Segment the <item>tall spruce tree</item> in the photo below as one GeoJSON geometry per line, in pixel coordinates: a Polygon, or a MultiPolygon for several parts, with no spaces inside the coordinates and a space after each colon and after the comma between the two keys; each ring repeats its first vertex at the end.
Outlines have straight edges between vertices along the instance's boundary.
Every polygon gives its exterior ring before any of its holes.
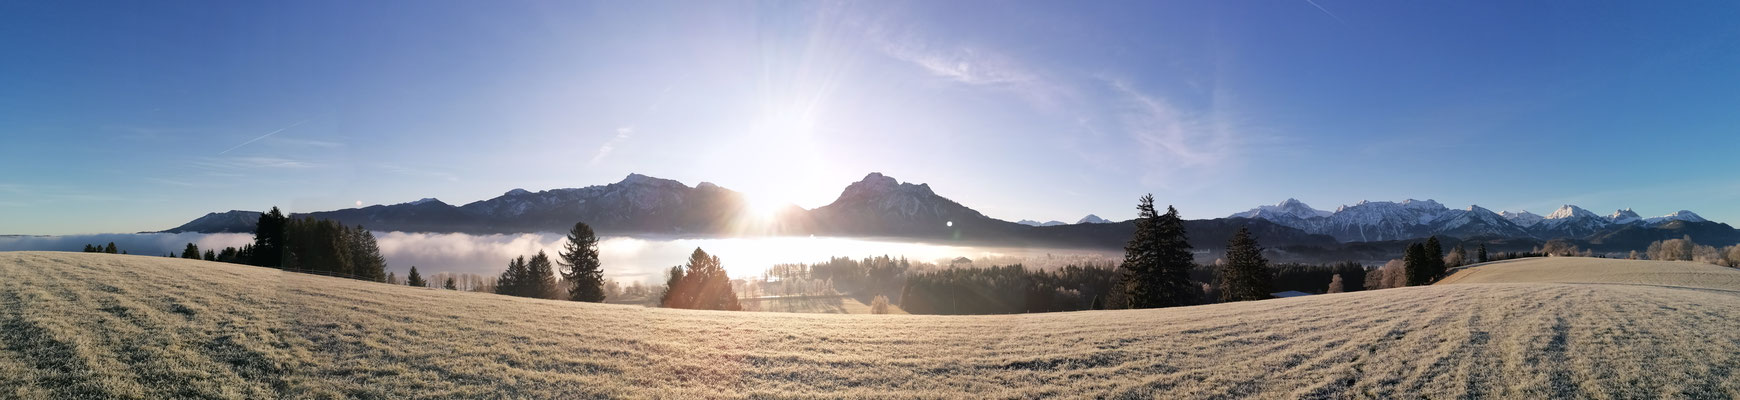
{"type": "Polygon", "coordinates": [[[1124,281],[1130,308],[1150,308],[1178,306],[1191,304],[1196,295],[1189,280],[1189,272],[1195,265],[1182,220],[1175,209],[1169,206],[1167,214],[1158,214],[1154,206],[1154,197],[1150,194],[1139,198],[1138,216],[1135,222],[1135,232],[1125,248],[1126,252],[1123,267],[1127,271],[1124,281]]]}
{"type": "Polygon", "coordinates": [[[1481,263],[1488,262],[1489,260],[1489,256],[1486,247],[1487,246],[1483,243],[1478,246],[1476,260],[1481,263]]]}
{"type": "Polygon", "coordinates": [[[542,251],[528,260],[526,267],[526,292],[525,297],[544,298],[552,298],[558,290],[552,260],[542,251]]]}
{"type": "Polygon", "coordinates": [[[217,255],[215,251],[210,249],[206,249],[203,254],[203,259],[206,261],[217,261],[217,255]]]}
{"type": "Polygon", "coordinates": [[[407,282],[409,286],[418,287],[427,287],[428,282],[423,278],[415,266],[412,266],[407,276],[407,282]]]}
{"type": "Polygon", "coordinates": [[[104,253],[113,254],[117,254],[117,245],[113,242],[109,242],[103,250],[104,253]]]}
{"type": "Polygon", "coordinates": [[[1419,243],[1412,243],[1406,249],[1403,260],[1407,286],[1414,286],[1423,285],[1429,282],[1432,267],[1427,259],[1429,258],[1423,244],[1419,243]]]}
{"type": "Polygon", "coordinates": [[[372,233],[359,224],[353,229],[347,231],[348,237],[347,244],[353,271],[351,273],[361,279],[376,281],[384,281],[387,265],[380,252],[377,242],[372,233]]]}
{"type": "Polygon", "coordinates": [[[450,276],[445,279],[445,284],[444,282],[443,288],[449,290],[457,290],[456,280],[450,276]]]}
{"type": "Polygon", "coordinates": [[[1427,261],[1430,268],[1429,270],[1430,274],[1426,283],[1430,283],[1443,275],[1447,271],[1446,262],[1443,260],[1445,255],[1440,243],[1436,236],[1430,236],[1424,245],[1424,249],[1428,257],[1427,261]]]}
{"type": "Polygon", "coordinates": [[[563,250],[558,253],[558,263],[562,268],[561,273],[567,286],[567,295],[570,300],[588,302],[601,302],[605,300],[601,264],[599,260],[598,240],[592,229],[583,222],[576,222],[568,234],[563,250]]]}
{"type": "Polygon", "coordinates": [[[1226,262],[1219,266],[1220,281],[1219,285],[1220,299],[1226,302],[1258,300],[1270,298],[1272,275],[1266,259],[1261,254],[1262,248],[1246,227],[1241,227],[1229,241],[1226,253],[1226,262]]]}
{"type": "Polygon", "coordinates": [[[526,261],[524,255],[514,259],[510,259],[509,266],[501,275],[498,279],[495,289],[496,294],[500,294],[525,297],[525,281],[529,275],[526,270],[526,261]]]}
{"type": "Polygon", "coordinates": [[[181,254],[181,258],[188,259],[200,259],[201,255],[199,250],[197,246],[192,243],[188,243],[181,254]]]}
{"type": "Polygon", "coordinates": [[[694,302],[692,298],[693,292],[687,288],[685,277],[686,272],[681,264],[670,268],[667,273],[667,281],[665,286],[665,290],[661,297],[660,306],[668,308],[692,308],[694,302]]]}
{"type": "Polygon", "coordinates": [[[698,247],[691,255],[688,263],[680,268],[672,270],[672,283],[669,287],[663,303],[665,307],[678,308],[737,311],[742,309],[731,286],[731,282],[718,257],[710,255],[698,247]]]}
{"type": "Polygon", "coordinates": [[[267,212],[262,214],[258,221],[254,237],[253,250],[253,257],[249,261],[252,265],[281,268],[283,263],[286,240],[286,229],[289,219],[277,207],[273,207],[267,212]]]}

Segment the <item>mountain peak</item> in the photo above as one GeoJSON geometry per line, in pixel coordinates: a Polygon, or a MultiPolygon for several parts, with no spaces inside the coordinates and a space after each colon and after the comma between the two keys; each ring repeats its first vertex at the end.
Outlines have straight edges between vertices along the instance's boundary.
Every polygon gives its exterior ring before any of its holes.
{"type": "Polygon", "coordinates": [[[506,192],[503,196],[516,196],[529,194],[532,193],[522,188],[516,188],[506,192]]]}
{"type": "Polygon", "coordinates": [[[439,203],[440,200],[433,198],[423,198],[418,200],[406,203],[404,204],[415,205],[419,205],[431,203],[439,203]]]}
{"type": "Polygon", "coordinates": [[[1609,216],[1607,218],[1612,222],[1621,224],[1635,222],[1643,220],[1640,216],[1629,208],[1617,210],[1609,216]]]}
{"type": "Polygon", "coordinates": [[[636,173],[631,173],[617,184],[626,185],[642,185],[665,186],[684,186],[680,182],[673,180],[653,177],[636,173]]]}
{"type": "Polygon", "coordinates": [[[1556,219],[1562,219],[1576,217],[1588,218],[1589,217],[1599,218],[1596,214],[1574,205],[1567,204],[1562,206],[1554,212],[1543,218],[1551,220],[1556,219]]]}
{"type": "Polygon", "coordinates": [[[871,172],[858,182],[856,183],[863,184],[890,185],[895,185],[899,182],[894,178],[886,176],[879,172],[871,172]]]}
{"type": "Polygon", "coordinates": [[[842,193],[841,198],[873,196],[884,195],[897,192],[923,196],[936,196],[927,184],[902,183],[894,178],[886,176],[878,172],[872,172],[860,181],[848,185],[842,193]]]}
{"type": "Polygon", "coordinates": [[[1093,214],[1090,214],[1077,221],[1077,224],[1096,223],[1111,223],[1114,221],[1110,221],[1093,214]]]}
{"type": "Polygon", "coordinates": [[[1446,207],[1434,200],[1429,199],[1425,200],[1405,199],[1400,204],[1404,206],[1416,208],[1442,209],[1446,207]]]}
{"type": "Polygon", "coordinates": [[[1273,219],[1277,217],[1290,217],[1302,219],[1331,216],[1331,212],[1316,209],[1294,198],[1289,198],[1272,206],[1265,205],[1243,212],[1233,214],[1228,217],[1273,219]]]}
{"type": "Polygon", "coordinates": [[[1645,221],[1652,224],[1673,221],[1704,222],[1709,221],[1697,214],[1687,210],[1680,210],[1671,214],[1646,219],[1645,221]]]}

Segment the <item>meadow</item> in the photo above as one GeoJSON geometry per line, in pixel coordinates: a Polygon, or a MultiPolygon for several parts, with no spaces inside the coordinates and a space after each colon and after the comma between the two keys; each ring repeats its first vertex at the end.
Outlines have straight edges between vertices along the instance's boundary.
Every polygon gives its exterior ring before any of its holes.
{"type": "Polygon", "coordinates": [[[945,398],[1109,397],[1114,398],[1730,398],[1740,396],[1740,378],[1731,373],[1740,361],[1740,271],[1692,263],[1557,258],[1509,261],[1465,269],[1438,285],[1180,308],[985,316],[859,315],[695,311],[529,299],[329,278],[240,265],[158,257],[52,252],[0,252],[0,398],[329,398],[574,398],[578,397],[945,398]]]}

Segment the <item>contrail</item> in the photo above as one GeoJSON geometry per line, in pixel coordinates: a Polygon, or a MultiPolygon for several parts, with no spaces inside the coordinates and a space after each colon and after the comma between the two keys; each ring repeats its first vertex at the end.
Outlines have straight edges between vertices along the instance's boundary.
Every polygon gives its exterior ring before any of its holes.
{"type": "Polygon", "coordinates": [[[219,153],[220,155],[244,146],[286,130],[301,125],[309,120],[304,120],[291,125],[271,132],[232,147],[219,153]]]}
{"type": "Polygon", "coordinates": [[[1335,19],[1342,24],[1346,25],[1345,21],[1318,4],[1311,0],[1304,0],[1309,4],[1314,6],[1327,15],[1335,19]]]}

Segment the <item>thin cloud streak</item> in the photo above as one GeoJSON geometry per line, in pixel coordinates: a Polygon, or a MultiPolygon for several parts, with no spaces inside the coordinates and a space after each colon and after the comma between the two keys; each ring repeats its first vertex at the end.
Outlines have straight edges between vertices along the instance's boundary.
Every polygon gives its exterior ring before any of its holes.
{"type": "Polygon", "coordinates": [[[616,135],[602,145],[597,151],[594,157],[590,160],[589,164],[596,166],[611,154],[617,146],[628,140],[634,132],[634,128],[630,125],[625,127],[619,127],[616,131],[616,135]]]}
{"type": "Polygon", "coordinates": [[[308,120],[304,120],[291,125],[271,132],[242,143],[218,153],[220,155],[225,154],[231,151],[282,132],[308,122],[308,120]]]}
{"type": "Polygon", "coordinates": [[[193,165],[204,168],[225,171],[239,169],[257,169],[266,168],[289,169],[303,169],[316,167],[316,164],[304,161],[271,157],[229,157],[227,158],[218,158],[195,161],[193,165]]]}
{"type": "Polygon", "coordinates": [[[1304,0],[1309,4],[1315,7],[1321,11],[1325,14],[1333,18],[1343,25],[1347,24],[1345,20],[1334,14],[1312,0],[1304,0]]]}

